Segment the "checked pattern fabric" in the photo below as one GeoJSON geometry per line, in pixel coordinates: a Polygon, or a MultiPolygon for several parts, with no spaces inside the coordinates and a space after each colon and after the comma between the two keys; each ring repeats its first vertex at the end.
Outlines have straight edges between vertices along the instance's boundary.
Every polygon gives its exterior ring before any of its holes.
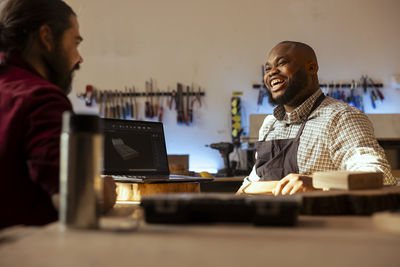
{"type": "MultiPolygon", "coordinates": [[[[353,171],[376,171],[384,173],[384,185],[390,185],[396,184],[396,179],[391,175],[390,167],[385,155],[384,151],[379,145],[374,135],[374,130],[372,124],[364,113],[358,109],[338,100],[327,96],[318,108],[310,114],[300,139],[297,158],[300,174],[311,174],[318,171],[340,170],[353,171]]],[[[274,109],[274,114],[266,117],[259,132],[259,140],[270,140],[295,138],[301,124],[305,119],[319,95],[322,94],[322,90],[318,90],[291,113],[286,113],[283,106],[279,106],[274,109]]],[[[251,181],[256,181],[260,180],[253,167],[251,174],[245,178],[243,185],[245,185],[251,181]]]]}

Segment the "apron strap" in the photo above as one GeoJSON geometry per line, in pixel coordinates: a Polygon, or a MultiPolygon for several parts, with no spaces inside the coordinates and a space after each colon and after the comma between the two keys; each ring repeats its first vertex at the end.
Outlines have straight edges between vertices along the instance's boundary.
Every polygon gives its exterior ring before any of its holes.
{"type": "Polygon", "coordinates": [[[305,125],[308,120],[308,119],[311,114],[322,102],[325,98],[325,96],[323,92],[317,99],[314,103],[314,104],[308,114],[306,118],[302,123],[300,129],[299,128],[298,132],[296,136],[296,139],[299,139],[304,129],[305,125]]]}
{"type": "Polygon", "coordinates": [[[272,130],[275,123],[276,123],[277,119],[275,117],[275,121],[272,123],[267,132],[264,136],[262,141],[264,142],[265,141],[267,136],[271,131],[272,130]]]}
{"type": "MultiPolygon", "coordinates": [[[[320,105],[325,98],[325,96],[323,92],[317,99],[309,112],[306,117],[305,121],[303,121],[301,126],[296,136],[296,139],[299,139],[302,133],[309,116],[310,116],[313,111],[320,105]]],[[[265,141],[267,137],[267,136],[271,131],[272,130],[275,123],[276,123],[277,119],[275,117],[275,120],[269,128],[267,132],[264,136],[262,140],[263,141],[265,141]]]]}

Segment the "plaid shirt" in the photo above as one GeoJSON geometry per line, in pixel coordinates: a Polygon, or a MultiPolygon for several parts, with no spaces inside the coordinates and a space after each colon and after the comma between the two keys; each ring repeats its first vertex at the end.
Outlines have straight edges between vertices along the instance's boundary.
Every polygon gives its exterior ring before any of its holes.
{"type": "MultiPolygon", "coordinates": [[[[338,170],[357,171],[375,171],[384,173],[384,184],[396,184],[396,179],[392,176],[390,168],[383,149],[379,145],[374,135],[373,126],[365,114],[356,108],[330,97],[326,97],[318,108],[311,113],[300,138],[300,143],[298,149],[297,159],[300,174],[311,174],[318,171],[338,170]]],[[[289,114],[286,113],[283,106],[275,107],[273,116],[267,116],[264,121],[259,133],[259,140],[267,140],[295,138],[301,124],[305,119],[319,95],[323,92],[318,89],[314,94],[289,114]]],[[[254,166],[251,174],[245,178],[243,185],[247,184],[251,181],[256,181],[260,180],[255,171],[254,166]]]]}

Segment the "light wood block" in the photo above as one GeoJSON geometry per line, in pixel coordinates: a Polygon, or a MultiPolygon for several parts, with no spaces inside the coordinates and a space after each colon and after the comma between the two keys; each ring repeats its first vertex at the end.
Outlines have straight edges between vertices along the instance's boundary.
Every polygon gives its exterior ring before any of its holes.
{"type": "Polygon", "coordinates": [[[258,182],[253,182],[249,184],[244,188],[242,190],[243,193],[250,194],[272,194],[273,188],[274,190],[279,181],[256,181],[258,182]]]}
{"type": "Polygon", "coordinates": [[[335,189],[355,190],[364,189],[377,189],[383,187],[383,173],[373,172],[367,172],[345,171],[328,171],[324,172],[317,172],[313,173],[313,180],[312,178],[313,187],[319,189],[326,189],[324,188],[335,189]]]}
{"type": "Polygon", "coordinates": [[[165,193],[179,192],[183,193],[188,192],[200,192],[200,183],[152,183],[148,184],[130,183],[120,183],[116,183],[117,189],[116,187],[117,195],[117,201],[140,201],[141,197],[154,194],[165,193]]]}

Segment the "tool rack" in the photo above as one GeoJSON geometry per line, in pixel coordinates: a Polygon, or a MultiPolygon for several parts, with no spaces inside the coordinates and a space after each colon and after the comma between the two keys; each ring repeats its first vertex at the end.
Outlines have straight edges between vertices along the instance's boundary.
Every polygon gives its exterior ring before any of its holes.
{"type": "MultiPolygon", "coordinates": [[[[153,92],[149,93],[143,92],[126,92],[122,91],[115,89],[117,90],[98,90],[98,93],[100,97],[105,95],[106,93],[108,96],[115,97],[119,97],[117,96],[126,97],[143,97],[168,96],[172,96],[173,92],[153,92]]],[[[187,96],[187,95],[191,96],[195,96],[197,95],[201,96],[205,96],[205,92],[203,91],[199,91],[201,92],[191,92],[188,94],[185,92],[182,93],[183,96],[187,96]]],[[[78,94],[77,95],[78,98],[84,98],[88,95],[87,92],[78,94]]]]}
{"type": "Polygon", "coordinates": [[[84,100],[87,106],[91,106],[93,102],[97,102],[99,109],[99,116],[106,118],[123,119],[141,119],[138,108],[139,104],[135,101],[137,97],[145,97],[145,119],[152,119],[157,118],[161,123],[162,119],[165,105],[171,110],[173,107],[177,112],[177,120],[178,124],[191,125],[193,121],[193,111],[195,102],[198,102],[198,107],[201,107],[201,97],[205,96],[205,92],[201,90],[201,86],[194,86],[194,83],[190,86],[177,83],[177,89],[171,89],[168,87],[167,91],[161,91],[155,84],[154,79],[145,82],[145,91],[137,92],[134,86],[130,87],[125,87],[125,90],[102,90],[90,85],[86,85],[86,92],[76,95],[84,100]],[[164,98],[167,100],[165,104],[164,98]]]}

